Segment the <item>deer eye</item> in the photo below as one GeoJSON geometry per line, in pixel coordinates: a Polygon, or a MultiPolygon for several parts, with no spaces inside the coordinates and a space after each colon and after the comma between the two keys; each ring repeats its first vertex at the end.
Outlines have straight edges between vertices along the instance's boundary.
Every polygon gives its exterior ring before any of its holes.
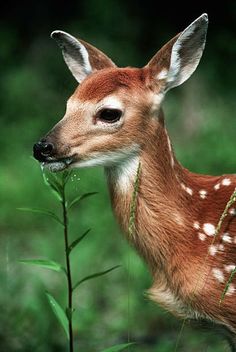
{"type": "Polygon", "coordinates": [[[100,110],[98,114],[98,118],[102,121],[108,122],[111,123],[117,122],[121,117],[122,115],[122,111],[118,109],[107,108],[103,108],[105,109],[100,110]]]}

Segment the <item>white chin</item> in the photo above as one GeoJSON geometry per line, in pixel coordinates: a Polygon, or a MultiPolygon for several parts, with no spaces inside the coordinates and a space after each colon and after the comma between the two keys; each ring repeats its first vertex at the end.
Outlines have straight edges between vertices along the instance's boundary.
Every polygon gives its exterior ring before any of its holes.
{"type": "Polygon", "coordinates": [[[67,168],[68,166],[69,165],[62,161],[55,162],[57,161],[53,162],[44,162],[42,163],[42,167],[52,172],[56,172],[61,171],[67,168]]]}

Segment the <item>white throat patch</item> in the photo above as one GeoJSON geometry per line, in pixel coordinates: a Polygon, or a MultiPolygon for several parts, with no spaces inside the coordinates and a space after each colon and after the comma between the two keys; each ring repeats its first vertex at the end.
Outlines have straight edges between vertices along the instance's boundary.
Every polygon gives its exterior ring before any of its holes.
{"type": "Polygon", "coordinates": [[[108,177],[112,182],[117,190],[123,194],[129,192],[131,186],[134,182],[137,174],[139,163],[139,156],[133,154],[125,159],[121,162],[115,166],[111,168],[107,168],[106,171],[108,177]]]}

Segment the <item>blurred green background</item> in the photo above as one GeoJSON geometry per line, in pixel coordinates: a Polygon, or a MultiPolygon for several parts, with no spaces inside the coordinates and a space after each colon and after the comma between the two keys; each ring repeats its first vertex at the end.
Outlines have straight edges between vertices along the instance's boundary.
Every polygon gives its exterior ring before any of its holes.
{"type": "MultiPolygon", "coordinates": [[[[17,207],[42,207],[54,210],[60,214],[60,207],[43,182],[40,167],[32,158],[32,145],[63,116],[66,100],[76,87],[76,83],[63,62],[60,50],[49,37],[51,30],[62,29],[82,38],[106,52],[120,66],[128,65],[140,67],[145,65],[158,48],[202,13],[208,12],[210,19],[209,31],[205,53],[197,72],[181,87],[168,93],[164,105],[167,125],[179,160],[192,171],[211,174],[236,173],[235,159],[236,101],[235,96],[236,50],[236,2],[227,0],[222,3],[210,5],[206,2],[191,3],[187,6],[181,3],[160,3],[149,0],[116,0],[50,1],[43,0],[36,2],[1,3],[0,42],[1,73],[0,77],[1,93],[0,98],[1,116],[1,157],[0,188],[1,199],[0,226],[0,352],[37,352],[66,351],[66,342],[62,331],[49,306],[45,296],[45,289],[49,290],[64,307],[66,296],[66,284],[61,274],[22,265],[18,261],[23,258],[48,258],[59,261],[63,261],[63,237],[60,226],[44,216],[18,212],[17,207]]],[[[100,193],[71,211],[70,238],[74,238],[88,228],[92,228],[91,233],[74,252],[72,258],[74,279],[121,264],[121,268],[103,277],[84,283],[74,296],[76,310],[74,324],[76,339],[76,351],[87,352],[96,352],[111,345],[127,341],[127,335],[139,344],[131,350],[140,352],[199,351],[227,351],[225,344],[217,337],[192,328],[187,323],[181,335],[179,346],[175,349],[181,326],[181,322],[145,298],[145,291],[151,284],[151,279],[145,265],[125,241],[112,215],[103,169],[76,170],[71,180],[68,193],[72,195],[94,191],[100,193]]]]}

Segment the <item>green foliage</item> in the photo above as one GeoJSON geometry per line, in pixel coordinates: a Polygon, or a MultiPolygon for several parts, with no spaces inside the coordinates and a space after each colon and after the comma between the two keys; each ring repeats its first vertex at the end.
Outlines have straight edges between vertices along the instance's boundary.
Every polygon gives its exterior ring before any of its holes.
{"type": "Polygon", "coordinates": [[[73,206],[79,203],[83,200],[98,193],[99,192],[91,192],[75,197],[75,199],[73,199],[70,203],[68,207],[68,209],[72,208],[73,206]]]}
{"type": "Polygon", "coordinates": [[[51,260],[35,259],[27,259],[23,260],[20,260],[20,262],[24,264],[28,264],[38,266],[43,268],[48,269],[59,272],[62,271],[66,272],[65,268],[63,266],[56,262],[51,260]]]}
{"type": "MultiPolygon", "coordinates": [[[[67,282],[67,299],[68,305],[65,312],[58,302],[50,293],[46,292],[46,296],[55,315],[65,332],[68,340],[68,347],[70,352],[74,351],[73,319],[73,313],[75,310],[73,307],[73,292],[80,285],[86,281],[100,277],[110,272],[119,267],[118,265],[104,271],[94,273],[81,279],[73,286],[71,270],[70,253],[72,249],[80,243],[90,230],[88,230],[70,244],[69,241],[68,215],[67,211],[75,205],[80,203],[84,199],[96,194],[98,192],[90,192],[74,198],[71,202],[67,201],[65,190],[71,175],[71,172],[65,171],[56,176],[52,174],[43,172],[43,178],[46,185],[49,186],[60,202],[62,207],[62,220],[51,211],[32,208],[19,208],[19,210],[34,212],[48,215],[56,219],[59,223],[63,225],[64,230],[65,252],[64,250],[65,256],[66,268],[65,268],[56,262],[51,260],[35,259],[30,259],[20,260],[21,263],[37,266],[59,272],[62,271],[66,274],[67,282]]],[[[107,350],[109,351],[120,351],[126,348],[129,344],[113,346],[114,347],[107,350]]]]}
{"type": "Polygon", "coordinates": [[[89,229],[87,230],[80,236],[71,243],[68,248],[68,253],[69,253],[84,239],[88,234],[91,230],[92,229],[89,229]]]}
{"type": "Polygon", "coordinates": [[[83,278],[76,283],[73,288],[73,291],[80,285],[84,282],[88,280],[96,278],[104,275],[110,272],[119,267],[121,266],[118,265],[116,266],[115,266],[111,268],[104,271],[95,273],[87,276],[83,278]]]}
{"type": "Polygon", "coordinates": [[[135,218],[136,214],[137,200],[139,184],[141,169],[141,163],[139,162],[134,184],[134,189],[132,194],[131,205],[130,211],[129,220],[128,232],[130,237],[132,236],[135,228],[135,218]]]}
{"type": "Polygon", "coordinates": [[[122,351],[129,347],[130,346],[135,344],[133,343],[128,343],[126,344],[122,344],[111,347],[102,351],[103,352],[117,352],[122,351]]]}
{"type": "Polygon", "coordinates": [[[63,328],[66,334],[68,341],[69,339],[69,323],[68,318],[66,314],[62,308],[56,300],[50,293],[46,292],[46,295],[50,305],[54,313],[60,324],[63,328]]]}
{"type": "Polygon", "coordinates": [[[63,225],[63,223],[58,216],[51,211],[49,211],[45,209],[33,208],[29,208],[25,207],[23,208],[18,208],[18,210],[23,211],[35,213],[46,215],[52,218],[58,222],[59,224],[63,225]]]}

